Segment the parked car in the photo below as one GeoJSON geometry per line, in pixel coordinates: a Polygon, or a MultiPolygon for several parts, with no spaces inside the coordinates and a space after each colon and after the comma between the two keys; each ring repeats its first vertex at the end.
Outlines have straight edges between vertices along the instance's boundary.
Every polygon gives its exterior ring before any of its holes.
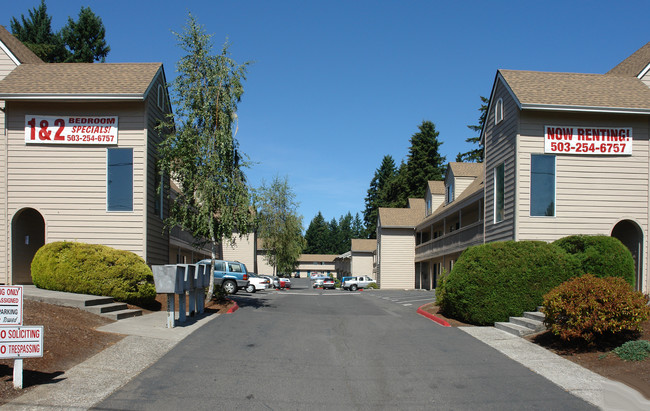
{"type": "Polygon", "coordinates": [[[276,276],[272,276],[271,278],[272,280],[271,285],[272,283],[272,288],[279,289],[283,288],[282,287],[282,285],[280,281],[280,278],[276,276]]]}
{"type": "Polygon", "coordinates": [[[331,277],[327,276],[324,276],[320,275],[321,276],[313,276],[312,279],[314,281],[313,286],[313,288],[322,287],[323,283],[324,280],[331,277]]]}
{"type": "Polygon", "coordinates": [[[291,288],[291,280],[288,278],[280,277],[280,288],[284,288],[288,289],[291,288]]]}
{"type": "Polygon", "coordinates": [[[343,282],[341,288],[346,289],[352,291],[356,291],[357,289],[361,289],[365,288],[370,284],[375,282],[375,280],[367,276],[359,276],[357,277],[353,277],[343,282]]]}
{"type": "Polygon", "coordinates": [[[335,280],[331,278],[324,278],[322,284],[322,288],[325,289],[329,288],[331,289],[335,289],[335,280]]]}
{"type": "Polygon", "coordinates": [[[249,283],[245,290],[249,293],[254,293],[259,290],[265,290],[271,287],[269,278],[263,277],[253,273],[249,273],[249,283]]]}
{"type": "Polygon", "coordinates": [[[355,277],[351,276],[346,276],[341,278],[341,284],[342,286],[344,282],[355,277]]]}
{"type": "MultiPolygon", "coordinates": [[[[215,260],[215,268],[213,273],[215,286],[219,286],[228,294],[235,294],[240,289],[245,289],[249,283],[248,273],[245,264],[235,261],[215,260]]],[[[208,264],[212,263],[210,259],[200,260],[200,264],[208,264]]]]}

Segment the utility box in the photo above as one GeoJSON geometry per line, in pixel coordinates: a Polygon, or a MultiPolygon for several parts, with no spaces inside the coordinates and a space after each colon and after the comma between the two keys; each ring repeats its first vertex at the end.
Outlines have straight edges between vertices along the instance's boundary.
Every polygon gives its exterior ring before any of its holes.
{"type": "Polygon", "coordinates": [[[154,265],[152,269],[156,291],[157,293],[174,294],[179,294],[184,292],[183,276],[177,265],[154,265]]]}

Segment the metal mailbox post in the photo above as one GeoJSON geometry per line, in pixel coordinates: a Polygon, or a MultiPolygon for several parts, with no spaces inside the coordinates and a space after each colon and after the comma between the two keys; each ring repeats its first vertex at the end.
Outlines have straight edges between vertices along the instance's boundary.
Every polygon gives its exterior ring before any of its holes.
{"type": "Polygon", "coordinates": [[[191,316],[204,313],[205,297],[205,287],[209,286],[210,264],[170,264],[168,265],[156,265],[152,266],[156,291],[158,293],[163,293],[167,294],[167,328],[173,328],[175,325],[175,295],[179,295],[179,317],[178,321],[182,323],[186,321],[186,301],[185,294],[188,293],[189,297],[189,311],[191,316]]]}

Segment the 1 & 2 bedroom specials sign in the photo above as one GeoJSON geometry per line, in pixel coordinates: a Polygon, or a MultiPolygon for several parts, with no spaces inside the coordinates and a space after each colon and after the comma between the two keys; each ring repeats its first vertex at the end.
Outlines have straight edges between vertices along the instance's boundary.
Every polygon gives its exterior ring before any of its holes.
{"type": "Polygon", "coordinates": [[[118,116],[57,116],[25,115],[25,134],[24,136],[26,144],[40,144],[111,145],[117,145],[118,141],[118,116]]]}

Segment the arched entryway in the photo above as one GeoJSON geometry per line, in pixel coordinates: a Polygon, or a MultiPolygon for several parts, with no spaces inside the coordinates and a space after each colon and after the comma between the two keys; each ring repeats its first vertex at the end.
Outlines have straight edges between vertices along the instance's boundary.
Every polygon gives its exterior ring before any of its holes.
{"type": "Polygon", "coordinates": [[[31,208],[26,208],[17,212],[13,218],[12,223],[12,284],[32,284],[31,271],[31,263],[37,250],[45,244],[45,224],[43,216],[36,210],[31,208]]]}
{"type": "Polygon", "coordinates": [[[620,240],[631,252],[635,262],[636,279],[635,284],[635,290],[641,290],[642,284],[643,260],[643,232],[640,226],[635,222],[631,220],[623,220],[615,225],[610,235],[620,240]]]}

